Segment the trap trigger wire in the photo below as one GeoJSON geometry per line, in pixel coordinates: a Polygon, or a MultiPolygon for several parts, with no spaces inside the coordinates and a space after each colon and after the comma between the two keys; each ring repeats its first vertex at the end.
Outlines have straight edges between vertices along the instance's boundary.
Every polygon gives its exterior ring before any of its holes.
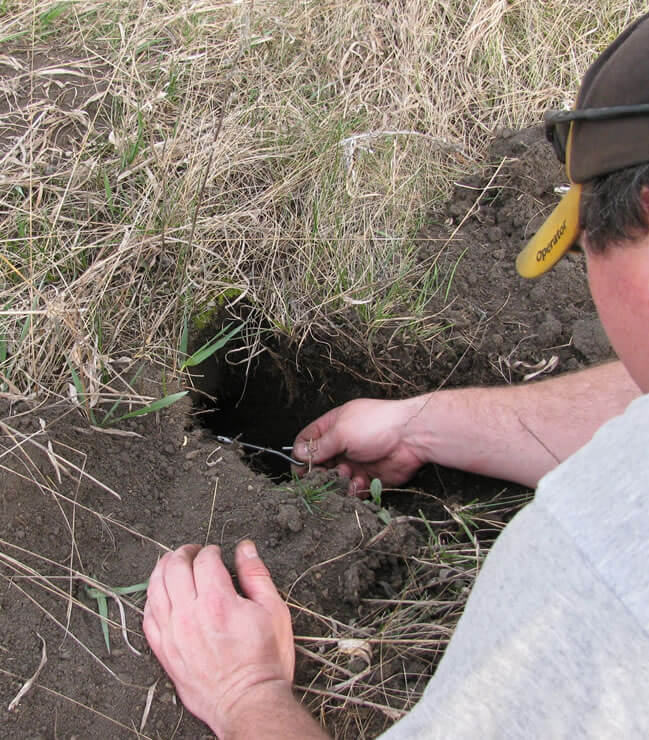
{"type": "Polygon", "coordinates": [[[233,439],[222,435],[217,435],[216,440],[223,444],[238,444],[243,447],[275,455],[284,459],[293,465],[302,467],[307,463],[297,460],[281,451],[271,448],[261,446],[233,439]]]}

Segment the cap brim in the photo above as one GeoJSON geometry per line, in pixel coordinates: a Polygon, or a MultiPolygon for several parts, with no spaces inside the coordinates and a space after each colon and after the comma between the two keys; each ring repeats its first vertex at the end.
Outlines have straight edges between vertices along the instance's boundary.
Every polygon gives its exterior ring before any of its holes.
{"type": "Polygon", "coordinates": [[[524,278],[535,278],[549,270],[557,263],[576,241],[580,233],[579,222],[579,206],[581,195],[581,185],[573,184],[535,235],[517,257],[516,266],[518,273],[524,278]]]}

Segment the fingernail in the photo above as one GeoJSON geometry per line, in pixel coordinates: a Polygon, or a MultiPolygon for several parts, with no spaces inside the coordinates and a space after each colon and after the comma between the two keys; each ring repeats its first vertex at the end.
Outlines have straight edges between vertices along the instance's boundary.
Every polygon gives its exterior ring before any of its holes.
{"type": "Polygon", "coordinates": [[[258,557],[257,551],[254,543],[250,540],[244,540],[241,544],[241,551],[245,558],[251,559],[258,557]]]}

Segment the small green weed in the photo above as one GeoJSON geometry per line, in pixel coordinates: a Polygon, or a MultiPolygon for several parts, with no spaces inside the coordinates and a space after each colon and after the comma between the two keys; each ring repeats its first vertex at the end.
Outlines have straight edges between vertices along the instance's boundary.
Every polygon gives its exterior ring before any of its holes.
{"type": "Polygon", "coordinates": [[[53,24],[73,3],[69,0],[68,1],[55,3],[38,17],[42,28],[47,28],[53,24]]]}
{"type": "Polygon", "coordinates": [[[137,133],[133,141],[128,144],[122,154],[121,163],[121,169],[123,170],[132,164],[143,146],[144,142],[144,120],[141,111],[137,111],[137,133]]]}
{"type": "MultiPolygon", "coordinates": [[[[101,619],[101,627],[108,653],[111,653],[108,625],[108,597],[115,598],[120,608],[121,604],[115,595],[120,595],[139,594],[147,591],[148,585],[148,580],[144,582],[130,586],[110,588],[104,591],[86,585],[85,589],[87,596],[97,601],[97,609],[101,619]]],[[[124,639],[131,649],[134,650],[127,639],[123,612],[123,608],[120,609],[120,615],[122,619],[122,628],[124,639]]]]}
{"type": "Polygon", "coordinates": [[[389,512],[382,505],[382,497],[383,489],[381,480],[377,478],[373,478],[370,484],[370,495],[372,500],[380,509],[376,516],[385,524],[388,525],[392,518],[389,512]]]}
{"type": "Polygon", "coordinates": [[[293,474],[291,483],[277,488],[281,491],[289,491],[299,497],[303,502],[309,513],[313,515],[324,515],[319,505],[324,501],[328,494],[332,492],[332,487],[336,484],[336,480],[331,480],[324,483],[316,483],[306,478],[300,478],[295,474],[293,474]]]}

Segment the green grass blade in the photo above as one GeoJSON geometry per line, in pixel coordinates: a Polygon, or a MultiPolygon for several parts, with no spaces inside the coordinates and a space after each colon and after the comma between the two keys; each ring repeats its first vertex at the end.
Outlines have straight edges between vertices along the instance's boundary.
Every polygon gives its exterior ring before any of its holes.
{"type": "Polygon", "coordinates": [[[85,396],[85,391],[79,375],[78,374],[67,356],[66,355],[65,359],[71,374],[74,386],[78,397],[80,402],[85,396]]]}
{"type": "MultiPolygon", "coordinates": [[[[124,401],[123,397],[120,397],[114,402],[108,411],[103,418],[101,422],[101,426],[104,427],[107,425],[110,419],[119,405],[124,401]]],[[[144,368],[144,366],[140,366],[135,373],[130,383],[133,384],[136,382],[144,368]]]]}
{"type": "Polygon", "coordinates": [[[147,590],[149,583],[148,579],[144,582],[140,583],[129,586],[121,587],[117,587],[112,589],[115,593],[124,595],[143,592],[147,590]]]}
{"type": "MultiPolygon", "coordinates": [[[[148,587],[149,581],[147,581],[129,586],[121,587],[112,587],[108,589],[111,592],[116,594],[125,595],[146,591],[148,587]]],[[[86,587],[87,594],[92,598],[96,599],[101,596],[105,597],[104,592],[92,587],[86,587]]]]}
{"type": "Polygon", "coordinates": [[[469,248],[467,246],[462,252],[459,257],[454,264],[448,280],[445,292],[444,298],[444,302],[447,303],[455,273],[460,262],[469,248]]]}
{"type": "Polygon", "coordinates": [[[103,178],[104,190],[109,209],[112,215],[116,214],[115,213],[115,208],[112,190],[108,177],[105,171],[102,172],[103,178]]]}
{"type": "Polygon", "coordinates": [[[220,349],[234,336],[243,328],[244,324],[239,324],[228,332],[230,325],[226,327],[214,338],[205,344],[189,357],[181,366],[181,370],[199,365],[220,349]]]}
{"type": "Polygon", "coordinates": [[[468,538],[470,542],[475,543],[475,537],[469,528],[469,524],[463,515],[458,512],[453,515],[454,520],[459,524],[464,531],[468,538]]]}
{"type": "Polygon", "coordinates": [[[160,410],[166,408],[187,395],[188,391],[184,391],[175,393],[156,400],[149,404],[141,408],[118,417],[114,420],[117,422],[127,419],[146,415],[160,410]]]}
{"type": "Polygon", "coordinates": [[[86,392],[80,377],[67,356],[65,356],[65,360],[73,380],[73,384],[77,394],[77,398],[79,405],[85,409],[89,417],[92,424],[96,426],[97,422],[94,412],[94,410],[87,405],[87,399],[86,392]]]}
{"type": "Polygon", "coordinates": [[[437,542],[437,537],[434,531],[430,525],[426,517],[421,509],[418,509],[418,513],[421,520],[424,524],[429,536],[433,542],[437,542]]]}
{"type": "MultiPolygon", "coordinates": [[[[97,606],[98,612],[101,618],[101,627],[108,653],[110,654],[110,639],[108,625],[108,604],[106,594],[98,589],[92,587],[86,586],[86,592],[89,597],[97,601],[97,606]]],[[[122,595],[146,591],[148,585],[148,581],[130,586],[110,588],[112,592],[122,595]]]]}
{"type": "Polygon", "coordinates": [[[20,337],[19,343],[21,347],[26,338],[29,332],[31,325],[31,317],[29,314],[25,319],[21,332],[20,337]]]}
{"type": "MultiPolygon", "coordinates": [[[[106,594],[98,589],[86,585],[85,589],[88,596],[97,601],[97,605],[98,613],[101,618],[101,627],[108,653],[110,654],[110,638],[108,624],[108,604],[106,594]]],[[[149,581],[147,581],[129,586],[111,588],[110,591],[114,593],[123,595],[144,592],[148,587],[149,581]]]]}
{"type": "Polygon", "coordinates": [[[95,598],[97,602],[98,612],[101,617],[101,627],[108,653],[110,654],[110,639],[107,618],[108,620],[108,611],[107,600],[104,594],[100,592],[96,592],[95,598]]]}

